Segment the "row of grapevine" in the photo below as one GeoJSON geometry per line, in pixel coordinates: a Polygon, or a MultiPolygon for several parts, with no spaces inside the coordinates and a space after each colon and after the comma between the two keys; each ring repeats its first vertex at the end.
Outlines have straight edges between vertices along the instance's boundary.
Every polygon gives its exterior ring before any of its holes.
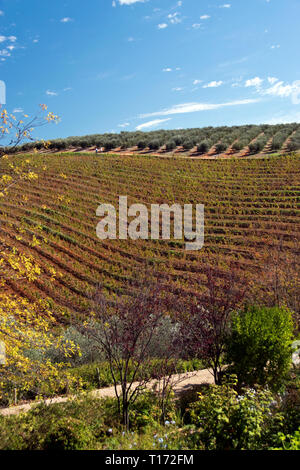
{"type": "MultiPolygon", "coordinates": [[[[263,277],[262,266],[270,278],[268,260],[276,249],[290,257],[293,263],[299,264],[300,206],[300,159],[295,156],[258,160],[195,161],[132,157],[121,155],[105,155],[100,159],[95,155],[78,155],[62,153],[55,155],[40,154],[33,156],[38,169],[47,166],[47,172],[42,172],[39,180],[31,182],[23,181],[11,188],[9,200],[0,200],[0,243],[7,247],[15,247],[27,254],[32,254],[43,270],[38,283],[30,286],[25,280],[18,286],[10,284],[12,289],[20,289],[28,298],[41,296],[50,299],[61,309],[82,314],[87,310],[96,285],[100,282],[111,296],[119,292],[133,292],[138,275],[145,265],[154,269],[155,275],[165,281],[170,292],[178,291],[187,296],[194,290],[194,273],[201,273],[205,263],[220,259],[227,264],[236,263],[253,277],[253,285],[260,283],[263,277]],[[96,226],[99,220],[95,213],[100,202],[110,203],[117,207],[119,194],[128,195],[128,204],[139,202],[149,207],[151,203],[203,203],[205,207],[205,246],[198,252],[185,252],[184,239],[164,241],[148,240],[99,240],[96,235],[96,226]],[[56,279],[51,283],[51,274],[56,271],[56,279]]],[[[2,170],[8,172],[10,161],[29,157],[20,155],[3,160],[2,170]]],[[[252,132],[249,128],[247,139],[256,139],[259,128],[252,132]]],[[[288,274],[289,282],[295,279],[291,270],[288,274]]],[[[220,134],[212,142],[220,141],[220,134]]],[[[291,287],[290,296],[295,295],[291,287]]],[[[289,266],[285,259],[284,266],[289,266]]]]}

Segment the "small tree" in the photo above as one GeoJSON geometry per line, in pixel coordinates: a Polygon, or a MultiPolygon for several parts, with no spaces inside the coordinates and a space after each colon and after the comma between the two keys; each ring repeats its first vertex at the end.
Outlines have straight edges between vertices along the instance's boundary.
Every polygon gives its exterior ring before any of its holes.
{"type": "Polygon", "coordinates": [[[138,143],[138,149],[141,150],[145,149],[147,146],[147,144],[145,140],[140,140],[138,143]]]}
{"type": "Polygon", "coordinates": [[[221,153],[225,151],[226,151],[227,147],[227,145],[223,142],[221,142],[217,144],[216,147],[216,153],[221,153]]]}
{"type": "Polygon", "coordinates": [[[273,307],[274,308],[260,307],[249,307],[243,312],[233,314],[231,322],[231,333],[227,340],[226,353],[227,362],[231,364],[231,369],[237,376],[241,386],[245,385],[254,386],[255,384],[264,385],[268,384],[274,389],[278,389],[282,384],[287,373],[291,365],[292,353],[293,324],[291,311],[285,308],[273,307]]]}
{"type": "Polygon", "coordinates": [[[176,144],[174,140],[171,140],[167,142],[166,145],[166,149],[167,151],[171,151],[175,149],[176,148],[176,144]]]}
{"type": "Polygon", "coordinates": [[[229,266],[228,270],[221,269],[216,266],[213,267],[207,264],[204,269],[206,280],[199,276],[198,280],[198,290],[199,294],[189,308],[185,316],[186,340],[186,344],[190,353],[204,359],[213,372],[215,383],[220,385],[221,381],[222,369],[226,342],[230,327],[230,316],[232,312],[242,306],[247,290],[248,283],[247,279],[242,271],[234,266],[229,266]]]}
{"type": "Polygon", "coordinates": [[[159,149],[161,145],[160,141],[158,140],[153,140],[149,142],[149,146],[150,150],[159,150],[159,149]]]}
{"type": "Polygon", "coordinates": [[[117,299],[113,302],[109,301],[100,288],[95,298],[95,309],[93,313],[93,319],[95,323],[80,325],[76,327],[93,339],[105,356],[109,363],[120,413],[125,427],[129,429],[129,416],[130,406],[134,403],[141,391],[145,389],[146,385],[151,379],[151,362],[153,358],[150,347],[152,342],[162,325],[166,311],[167,303],[164,288],[157,283],[148,287],[144,286],[131,297],[117,299]]]}
{"type": "MultiPolygon", "coordinates": [[[[20,390],[39,393],[46,382],[52,387],[60,383],[59,370],[63,365],[49,361],[44,362],[36,358],[30,358],[27,351],[34,350],[41,355],[51,345],[58,349],[62,348],[67,356],[78,350],[73,343],[65,344],[60,336],[49,331],[57,327],[55,318],[43,301],[33,304],[22,298],[12,295],[5,289],[0,295],[0,341],[5,347],[5,363],[1,365],[0,376],[0,398],[8,399],[7,394],[11,387],[20,390]]],[[[40,113],[35,117],[31,118],[27,115],[18,120],[4,109],[0,114],[2,140],[8,140],[9,149],[13,152],[23,140],[35,141],[31,134],[35,127],[51,122],[58,122],[58,117],[52,113],[47,111],[46,105],[41,105],[40,113]]],[[[8,250],[4,246],[0,253],[0,287],[6,287],[10,281],[17,282],[26,279],[31,282],[36,280],[42,271],[33,258],[20,252],[15,248],[8,250]]],[[[34,160],[21,158],[19,163],[7,161],[8,157],[4,153],[4,147],[0,146],[0,160],[2,176],[0,178],[0,197],[5,198],[9,194],[9,190],[21,180],[33,181],[39,177],[34,170],[34,160]]],[[[32,149],[33,144],[28,144],[28,149],[32,149]]]]}
{"type": "Polygon", "coordinates": [[[5,141],[5,145],[0,145],[0,157],[5,154],[5,146],[8,146],[11,152],[25,140],[33,142],[35,140],[32,135],[35,128],[43,126],[48,123],[53,122],[57,123],[59,120],[58,116],[51,112],[47,112],[47,106],[41,103],[40,110],[35,117],[29,117],[28,115],[24,114],[21,119],[17,119],[11,112],[11,114],[4,108],[0,113],[0,140],[5,141]]]}
{"type": "Polygon", "coordinates": [[[209,141],[204,141],[199,144],[198,143],[197,150],[198,152],[203,154],[208,152],[210,147],[210,146],[208,142],[209,141]]]}

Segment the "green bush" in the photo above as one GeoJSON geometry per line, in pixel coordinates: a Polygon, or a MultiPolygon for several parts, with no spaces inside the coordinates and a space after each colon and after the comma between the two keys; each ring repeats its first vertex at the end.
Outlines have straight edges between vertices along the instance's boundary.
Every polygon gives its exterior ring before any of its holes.
{"type": "Polygon", "coordinates": [[[292,313],[287,308],[250,307],[243,312],[234,314],[231,320],[231,333],[227,340],[226,351],[226,360],[230,367],[230,371],[237,375],[240,387],[246,385],[253,386],[256,384],[263,385],[268,385],[275,390],[281,387],[291,366],[293,329],[292,313]]]}
{"type": "Polygon", "coordinates": [[[154,141],[150,141],[149,144],[149,148],[152,150],[159,150],[159,149],[161,145],[160,141],[156,140],[152,140],[154,141]]]}
{"type": "Polygon", "coordinates": [[[217,144],[216,147],[216,153],[218,153],[218,154],[223,152],[226,151],[226,150],[228,146],[223,142],[221,142],[217,144]]]}
{"type": "Polygon", "coordinates": [[[272,411],[272,404],[273,398],[271,392],[267,391],[246,390],[243,394],[239,395],[231,385],[214,386],[210,387],[205,394],[200,394],[197,402],[191,405],[189,411],[191,423],[195,425],[197,429],[196,434],[198,442],[201,442],[206,450],[244,450],[261,448],[264,430],[268,428],[273,417],[272,411]]]}
{"type": "Polygon", "coordinates": [[[281,395],[281,411],[284,417],[284,434],[291,434],[295,432],[300,426],[300,366],[290,372],[290,376],[285,386],[284,391],[281,395]]]}
{"type": "Polygon", "coordinates": [[[209,151],[210,147],[210,143],[208,141],[204,141],[199,144],[198,143],[197,150],[200,153],[207,153],[209,151]]]}
{"type": "Polygon", "coordinates": [[[300,450],[300,428],[292,435],[284,435],[283,433],[279,433],[278,437],[281,443],[281,445],[280,446],[273,449],[271,450],[300,450]]]}
{"type": "Polygon", "coordinates": [[[166,145],[166,149],[167,151],[171,151],[175,149],[176,148],[176,144],[174,140],[171,140],[167,142],[166,145]]]}
{"type": "Polygon", "coordinates": [[[190,150],[194,147],[194,143],[193,140],[189,139],[188,139],[183,142],[183,146],[184,150],[190,150]]]}
{"type": "Polygon", "coordinates": [[[46,435],[43,448],[45,450],[83,450],[88,448],[91,444],[93,440],[93,436],[90,429],[88,427],[83,421],[70,417],[64,417],[55,423],[46,435]]]}

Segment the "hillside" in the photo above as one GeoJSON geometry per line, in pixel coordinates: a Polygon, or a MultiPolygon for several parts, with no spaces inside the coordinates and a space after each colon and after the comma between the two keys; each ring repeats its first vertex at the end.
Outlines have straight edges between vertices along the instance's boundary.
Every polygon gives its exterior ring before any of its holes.
{"type": "MultiPolygon", "coordinates": [[[[105,151],[126,152],[145,154],[171,154],[207,157],[219,155],[226,157],[232,156],[241,157],[258,154],[265,154],[277,152],[290,152],[300,149],[300,124],[294,123],[290,124],[268,125],[251,125],[227,127],[208,127],[196,129],[163,130],[148,132],[122,132],[118,134],[113,133],[89,135],[80,137],[76,136],[63,139],[53,139],[47,145],[48,151],[62,151],[67,150],[76,151],[99,148],[103,147],[105,151]]],[[[24,143],[18,150],[22,152],[31,151],[36,148],[45,152],[43,142],[24,143]]]]}
{"type": "MultiPolygon", "coordinates": [[[[194,161],[174,159],[143,158],[104,154],[100,157],[93,154],[67,154],[35,155],[32,160],[40,178],[35,181],[23,181],[12,187],[8,199],[0,199],[0,243],[5,247],[4,258],[13,246],[21,252],[32,254],[43,270],[42,275],[34,283],[7,281],[10,289],[32,300],[41,297],[51,299],[51,304],[57,311],[84,314],[91,306],[91,298],[98,283],[102,283],[110,295],[122,292],[134,293],[141,272],[145,266],[154,270],[156,276],[164,280],[170,292],[179,293],[183,299],[197,292],[204,267],[209,263],[216,266],[215,275],[221,277],[232,263],[249,273],[257,300],[262,297],[267,305],[278,293],[295,311],[300,310],[296,293],[299,281],[300,187],[300,158],[296,156],[267,159],[194,161]],[[99,240],[96,235],[96,226],[99,220],[95,213],[100,202],[118,205],[118,195],[128,195],[128,205],[136,202],[148,204],[157,203],[203,203],[205,207],[205,246],[200,252],[187,252],[184,248],[184,240],[157,241],[147,240],[99,240]]],[[[18,157],[10,157],[1,167],[3,172],[10,162],[18,157]]],[[[17,159],[27,159],[28,155],[17,159]]]]}

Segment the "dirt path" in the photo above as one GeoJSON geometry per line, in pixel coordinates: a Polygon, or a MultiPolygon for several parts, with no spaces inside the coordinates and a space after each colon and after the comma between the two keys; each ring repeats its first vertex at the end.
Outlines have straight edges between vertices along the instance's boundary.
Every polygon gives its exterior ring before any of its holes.
{"type": "MultiPolygon", "coordinates": [[[[213,376],[210,370],[205,369],[199,371],[176,375],[172,376],[172,382],[175,384],[173,388],[175,393],[177,395],[188,389],[192,388],[193,386],[205,383],[213,383],[213,376]]],[[[0,415],[5,416],[17,415],[21,413],[27,412],[33,407],[42,402],[43,401],[36,401],[17,406],[0,409],[0,415]]],[[[114,397],[115,393],[114,386],[92,391],[90,396],[98,398],[114,397]]],[[[68,397],[58,397],[45,400],[43,402],[47,405],[66,402],[74,397],[70,396],[68,397]]],[[[151,388],[157,382],[154,380],[148,384],[147,388],[151,388]]],[[[118,391],[120,391],[120,386],[118,386],[118,391]]],[[[134,384],[138,386],[138,383],[134,384]]]]}

